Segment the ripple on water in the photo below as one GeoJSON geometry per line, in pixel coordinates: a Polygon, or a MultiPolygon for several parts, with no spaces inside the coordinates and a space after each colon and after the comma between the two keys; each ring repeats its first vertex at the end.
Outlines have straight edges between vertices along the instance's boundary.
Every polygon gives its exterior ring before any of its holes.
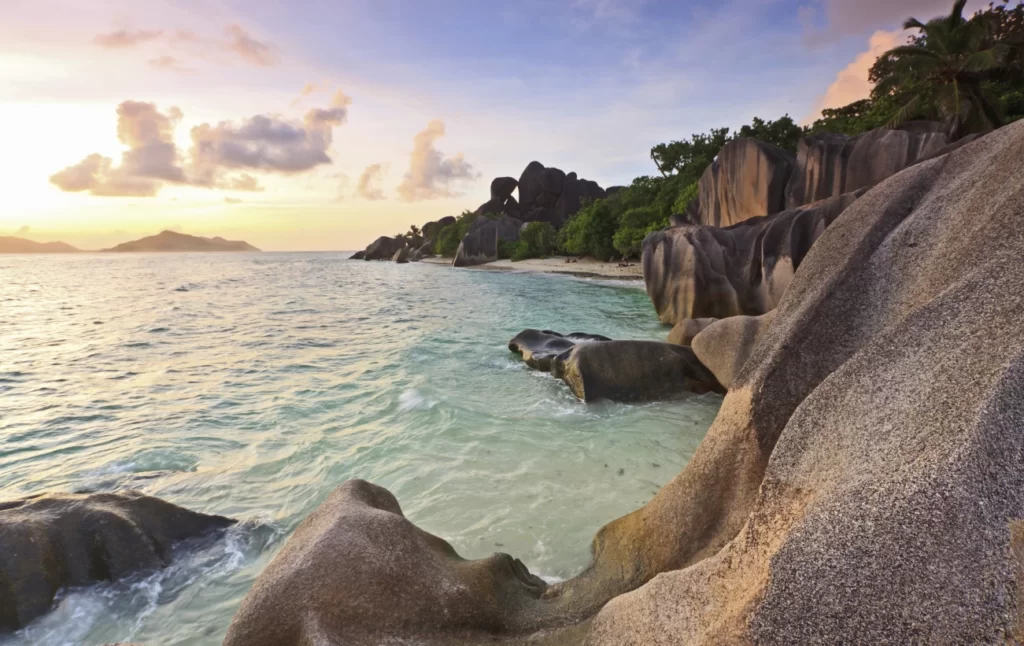
{"type": "Polygon", "coordinates": [[[227,540],[179,552],[168,571],[63,593],[55,611],[0,644],[143,643],[219,644],[239,602],[260,571],[302,519],[347,478],[365,478],[393,490],[409,519],[452,543],[468,559],[508,551],[549,580],[568,578],[587,565],[592,535],[601,525],[641,505],[688,460],[720,404],[716,397],[692,397],[655,405],[582,404],[555,378],[526,368],[504,344],[524,327],[598,333],[614,338],[661,338],[665,335],[642,288],[526,274],[462,271],[432,265],[346,262],[344,254],[143,255],[4,258],[5,274],[17,277],[0,284],[6,318],[0,333],[0,389],[5,400],[0,419],[0,500],[43,491],[100,491],[135,487],[195,510],[259,522],[229,532],[227,540]]]}

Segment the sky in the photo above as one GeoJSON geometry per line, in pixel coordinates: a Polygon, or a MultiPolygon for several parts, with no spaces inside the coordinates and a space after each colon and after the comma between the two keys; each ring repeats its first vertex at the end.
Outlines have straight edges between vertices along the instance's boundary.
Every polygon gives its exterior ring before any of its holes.
{"type": "Polygon", "coordinates": [[[97,249],[168,229],[199,235],[243,239],[265,250],[348,250],[484,203],[493,177],[518,176],[532,159],[610,187],[656,171],[648,156],[651,146],[721,126],[737,128],[755,116],[809,121],[825,107],[838,107],[868,95],[867,71],[876,56],[906,38],[899,27],[910,15],[924,20],[949,10],[951,0],[520,0],[514,3],[473,0],[88,0],[0,0],[0,233],[97,249]]]}

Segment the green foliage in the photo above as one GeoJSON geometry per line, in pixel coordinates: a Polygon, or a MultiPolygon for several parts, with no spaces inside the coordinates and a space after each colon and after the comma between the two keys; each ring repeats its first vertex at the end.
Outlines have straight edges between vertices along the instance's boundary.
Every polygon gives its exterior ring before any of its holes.
{"type": "Polygon", "coordinates": [[[636,257],[640,255],[643,240],[649,233],[668,227],[668,216],[663,216],[655,207],[637,207],[624,211],[619,218],[619,227],[613,237],[613,245],[616,250],[625,257],[636,257]]]}
{"type": "Polygon", "coordinates": [[[514,252],[510,255],[513,261],[519,261],[531,258],[543,258],[551,255],[557,249],[557,232],[551,224],[546,222],[531,222],[522,231],[514,252]]]}
{"type": "Polygon", "coordinates": [[[969,18],[963,16],[964,0],[956,0],[950,14],[924,22],[910,17],[903,28],[919,30],[906,45],[894,48],[882,55],[871,69],[869,77],[875,84],[871,102],[887,108],[888,125],[897,126],[910,119],[924,118],[944,120],[951,124],[954,135],[960,136],[999,127],[1007,121],[1006,108],[1016,109],[1015,91],[1024,83],[1024,6],[1009,7],[1005,1],[981,11],[969,18]]]}
{"type": "Polygon", "coordinates": [[[804,134],[804,130],[794,122],[788,114],[774,121],[766,121],[758,117],[754,117],[752,124],[743,126],[738,133],[739,137],[752,138],[775,145],[792,153],[796,152],[798,142],[804,134]]]}
{"type": "Polygon", "coordinates": [[[681,190],[678,194],[672,208],[672,214],[683,214],[694,200],[698,198],[699,192],[699,184],[694,182],[681,190]]]}
{"type": "Polygon", "coordinates": [[[696,179],[715,158],[720,150],[730,140],[729,128],[714,129],[708,134],[694,134],[689,140],[675,141],[665,144],[660,144],[653,147],[650,153],[651,158],[663,176],[667,176],[671,174],[687,174],[696,179]]]}
{"type": "Polygon", "coordinates": [[[478,217],[470,211],[464,211],[461,215],[457,216],[455,223],[443,227],[438,233],[436,242],[434,252],[445,257],[454,257],[463,238],[467,234],[472,222],[478,217]]]}
{"type": "Polygon", "coordinates": [[[511,259],[516,252],[518,243],[510,241],[498,241],[498,259],[511,259]]]}
{"type": "Polygon", "coordinates": [[[600,199],[586,204],[562,229],[559,236],[561,248],[570,254],[579,255],[589,255],[601,260],[610,260],[615,252],[612,240],[618,225],[617,215],[611,203],[618,195],[610,199],[600,199]]]}

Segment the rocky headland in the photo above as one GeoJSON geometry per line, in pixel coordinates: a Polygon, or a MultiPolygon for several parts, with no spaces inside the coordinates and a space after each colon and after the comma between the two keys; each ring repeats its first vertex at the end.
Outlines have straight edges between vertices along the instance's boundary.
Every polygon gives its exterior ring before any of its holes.
{"type": "MultiPolygon", "coordinates": [[[[576,393],[588,400],[592,382],[611,389],[663,378],[664,346],[687,350],[684,361],[728,388],[721,410],[690,463],[645,506],[604,526],[593,540],[591,565],[574,579],[547,586],[510,555],[466,562],[446,542],[413,526],[389,492],[364,482],[348,482],[309,517],[261,576],[236,615],[226,641],[230,646],[309,643],[570,644],[1018,643],[1024,636],[1019,590],[1024,584],[1024,336],[1019,325],[1024,313],[1024,236],[1014,234],[1024,221],[1024,126],[1021,121],[974,140],[950,143],[937,129],[920,125],[853,138],[820,137],[803,142],[794,161],[755,143],[736,144],[707,176],[695,207],[644,242],[644,269],[649,293],[675,344],[654,344],[527,330],[509,344],[536,368],[565,373],[576,393]]],[[[656,396],[691,388],[683,379],[656,396]]]]}
{"type": "Polygon", "coordinates": [[[259,252],[259,249],[243,241],[233,241],[218,237],[210,238],[185,234],[169,230],[165,230],[155,235],[120,244],[102,251],[109,252],[259,252]]]}

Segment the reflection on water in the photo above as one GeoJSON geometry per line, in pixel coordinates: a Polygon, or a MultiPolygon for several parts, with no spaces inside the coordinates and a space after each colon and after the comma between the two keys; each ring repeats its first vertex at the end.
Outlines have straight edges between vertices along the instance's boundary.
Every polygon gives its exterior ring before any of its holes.
{"type": "Polygon", "coordinates": [[[602,524],[641,505],[687,461],[719,407],[719,397],[706,396],[650,405],[581,404],[558,381],[528,369],[507,351],[507,340],[524,327],[600,333],[615,338],[665,338],[646,296],[638,286],[609,285],[563,277],[457,270],[432,265],[350,262],[342,254],[0,256],[0,500],[43,491],[93,491],[135,488],[196,510],[246,520],[222,542],[184,551],[168,571],[63,594],[57,610],[1,644],[89,644],[129,640],[159,644],[219,644],[234,611],[255,577],[299,522],[338,484],[349,478],[365,478],[392,490],[413,522],[449,540],[464,557],[477,558],[504,550],[546,577],[568,578],[588,563],[590,538],[602,524]]]}

